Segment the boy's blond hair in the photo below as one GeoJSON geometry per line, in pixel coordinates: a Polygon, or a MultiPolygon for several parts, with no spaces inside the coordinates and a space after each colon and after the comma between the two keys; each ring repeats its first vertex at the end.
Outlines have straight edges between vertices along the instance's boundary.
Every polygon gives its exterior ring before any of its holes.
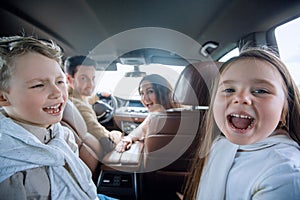
{"type": "Polygon", "coordinates": [[[9,89],[9,85],[8,83],[14,71],[14,60],[18,57],[30,52],[38,53],[45,56],[58,62],[61,67],[62,65],[62,49],[56,44],[52,41],[48,41],[44,40],[36,39],[32,37],[18,36],[13,36],[9,37],[4,37],[0,38],[0,91],[5,91],[6,93],[9,89]]]}

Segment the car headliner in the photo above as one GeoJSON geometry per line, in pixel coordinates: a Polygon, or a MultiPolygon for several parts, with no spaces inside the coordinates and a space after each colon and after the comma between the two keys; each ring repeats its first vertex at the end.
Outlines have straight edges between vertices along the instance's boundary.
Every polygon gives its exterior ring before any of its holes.
{"type": "MultiPolygon", "coordinates": [[[[24,1],[16,0],[3,0],[0,6],[0,32],[2,36],[26,34],[54,40],[63,48],[66,56],[78,54],[88,54],[95,46],[108,38],[121,32],[137,28],[148,27],[157,27],[164,28],[180,32],[190,37],[202,45],[210,41],[216,42],[219,46],[216,50],[212,52],[211,57],[216,60],[233,48],[240,39],[253,32],[265,32],[274,26],[274,24],[279,24],[296,17],[299,13],[300,7],[300,0],[294,0],[285,1],[275,0],[181,0],[152,0],[148,1],[136,0],[105,0],[28,0],[24,1]]],[[[147,56],[155,56],[160,52],[152,51],[147,56]]],[[[120,48],[124,48],[126,53],[126,47],[115,47],[115,52],[120,48]]],[[[167,57],[173,55],[169,54],[163,56],[167,57]]],[[[146,46],[148,41],[144,40],[146,46]]],[[[153,40],[158,39],[153,36],[153,40]]]]}

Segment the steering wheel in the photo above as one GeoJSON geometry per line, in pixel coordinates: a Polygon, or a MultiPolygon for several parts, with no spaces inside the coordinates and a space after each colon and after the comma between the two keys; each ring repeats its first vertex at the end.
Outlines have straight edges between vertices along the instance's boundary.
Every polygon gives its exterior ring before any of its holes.
{"type": "Polygon", "coordinates": [[[102,124],[110,121],[113,117],[115,111],[117,107],[117,100],[111,93],[109,97],[103,97],[102,95],[98,95],[97,93],[97,95],[99,98],[100,99],[96,101],[94,105],[93,103],[93,108],[97,116],[98,120],[98,122],[102,124]]]}

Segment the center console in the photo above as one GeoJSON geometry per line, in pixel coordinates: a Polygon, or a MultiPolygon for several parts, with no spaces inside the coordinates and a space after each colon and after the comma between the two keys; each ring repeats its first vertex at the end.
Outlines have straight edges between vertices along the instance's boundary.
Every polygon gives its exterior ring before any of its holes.
{"type": "Polygon", "coordinates": [[[114,115],[114,119],[116,123],[119,127],[125,134],[126,135],[130,133],[133,130],[138,127],[139,124],[143,122],[143,120],[147,117],[148,113],[147,109],[143,107],[121,107],[116,110],[114,115]]]}
{"type": "Polygon", "coordinates": [[[138,187],[137,180],[138,182],[137,176],[139,176],[135,173],[131,173],[119,171],[112,171],[104,170],[106,171],[101,171],[101,173],[98,180],[97,188],[97,192],[103,194],[113,197],[122,199],[123,200],[134,200],[138,199],[138,187]]]}
{"type": "MultiPolygon", "coordinates": [[[[141,142],[135,142],[130,149],[122,153],[117,152],[113,151],[107,154],[102,160],[103,164],[100,175],[98,179],[97,188],[98,193],[104,194],[106,195],[124,200],[136,200],[140,198],[141,177],[139,173],[135,173],[139,170],[143,159],[142,157],[143,143],[141,142]]],[[[141,124],[148,115],[148,111],[145,107],[139,106],[122,106],[124,107],[117,108],[114,114],[114,121],[117,126],[127,135],[141,124]]]]}

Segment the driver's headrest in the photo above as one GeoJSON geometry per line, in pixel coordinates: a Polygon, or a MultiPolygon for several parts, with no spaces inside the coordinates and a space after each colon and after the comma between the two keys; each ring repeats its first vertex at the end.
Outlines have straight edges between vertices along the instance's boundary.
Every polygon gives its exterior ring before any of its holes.
{"type": "Polygon", "coordinates": [[[183,105],[198,106],[208,106],[210,97],[210,91],[213,81],[218,73],[218,69],[222,63],[218,62],[208,61],[204,61],[206,62],[201,62],[190,64],[182,71],[176,84],[174,90],[174,100],[179,103],[183,105]]]}

